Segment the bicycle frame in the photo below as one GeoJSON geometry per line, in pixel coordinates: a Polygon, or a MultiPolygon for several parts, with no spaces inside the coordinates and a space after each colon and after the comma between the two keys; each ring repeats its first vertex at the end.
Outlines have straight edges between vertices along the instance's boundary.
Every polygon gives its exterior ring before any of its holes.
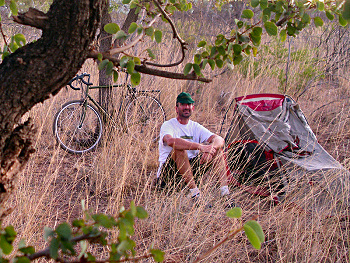
{"type": "MultiPolygon", "coordinates": [[[[91,97],[89,93],[90,90],[99,89],[109,88],[126,87],[127,89],[127,93],[121,101],[119,107],[117,115],[117,120],[120,120],[120,115],[122,112],[123,103],[123,99],[130,97],[131,100],[137,99],[137,95],[143,95],[152,93],[156,93],[160,94],[160,90],[142,90],[138,91],[135,87],[133,87],[129,84],[126,83],[128,78],[128,74],[127,74],[125,83],[112,85],[100,86],[92,86],[92,83],[90,83],[90,74],[85,74],[88,78],[88,82],[85,82],[81,77],[80,83],[83,94],[84,106],[84,111],[81,117],[79,124],[80,129],[85,119],[85,113],[87,105],[89,99],[95,107],[96,106],[99,111],[112,122],[113,126],[117,127],[117,124],[114,119],[107,111],[107,110],[91,97]],[[83,84],[85,84],[85,89],[84,91],[83,84]]],[[[140,108],[144,111],[143,107],[140,108]]]]}

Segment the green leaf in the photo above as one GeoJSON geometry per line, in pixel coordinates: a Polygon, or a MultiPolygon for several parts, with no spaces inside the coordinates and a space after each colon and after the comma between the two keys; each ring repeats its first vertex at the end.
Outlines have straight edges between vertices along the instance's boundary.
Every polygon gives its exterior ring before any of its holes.
{"type": "Polygon", "coordinates": [[[151,37],[152,37],[154,33],[154,29],[152,26],[145,29],[145,34],[151,37]]]}
{"type": "Polygon", "coordinates": [[[143,32],[143,28],[142,27],[138,27],[137,30],[137,34],[139,34],[139,35],[143,32]]]}
{"type": "Polygon", "coordinates": [[[7,241],[4,235],[0,235],[0,247],[2,251],[5,255],[9,255],[12,251],[13,250],[13,246],[7,241]]]}
{"type": "Polygon", "coordinates": [[[123,0],[122,3],[124,4],[128,4],[132,1],[130,0],[123,0]]]}
{"type": "Polygon", "coordinates": [[[136,65],[141,65],[141,61],[140,58],[136,57],[134,57],[135,66],[136,65]]]}
{"type": "Polygon", "coordinates": [[[131,83],[136,86],[140,84],[141,76],[139,72],[135,72],[131,74],[131,83]]]}
{"type": "Polygon", "coordinates": [[[54,238],[51,242],[49,248],[49,253],[51,258],[56,259],[57,259],[58,255],[59,246],[59,242],[58,239],[54,238]]]}
{"type": "Polygon", "coordinates": [[[10,9],[13,15],[17,16],[18,14],[18,8],[16,2],[13,0],[11,0],[10,3],[10,9]]]}
{"type": "Polygon", "coordinates": [[[85,225],[85,223],[83,219],[75,219],[74,221],[73,219],[72,226],[77,227],[84,227],[85,225]]]}
{"type": "Polygon", "coordinates": [[[126,38],[127,36],[127,35],[123,30],[119,30],[115,35],[116,40],[117,39],[126,38]]]}
{"type": "MultiPolygon", "coordinates": [[[[350,20],[350,1],[348,0],[346,1],[345,1],[343,10],[342,15],[343,19],[348,20],[346,21],[350,20]]],[[[327,17],[331,20],[333,20],[329,18],[327,14],[327,11],[326,13],[327,17]]],[[[334,19],[334,16],[333,17],[334,19]]]]}
{"type": "Polygon", "coordinates": [[[155,30],[154,34],[156,42],[159,43],[162,41],[162,31],[158,30],[155,30]]]}
{"type": "Polygon", "coordinates": [[[323,18],[318,17],[314,17],[314,19],[313,17],[314,23],[316,27],[320,27],[323,26],[323,22],[324,23],[322,19],[323,18]]]}
{"type": "Polygon", "coordinates": [[[254,27],[252,31],[252,34],[256,36],[261,36],[262,35],[262,31],[263,31],[261,27],[254,27]]]}
{"type": "Polygon", "coordinates": [[[106,69],[106,73],[107,75],[111,75],[113,72],[114,66],[113,62],[109,61],[107,64],[106,69]]]}
{"type": "Polygon", "coordinates": [[[120,32],[120,28],[119,25],[118,25],[115,23],[109,23],[105,25],[104,28],[105,31],[110,34],[116,34],[119,30],[120,32]]]}
{"type": "Polygon", "coordinates": [[[317,2],[317,9],[320,11],[324,11],[324,6],[325,8],[324,2],[318,1],[317,2]]]}
{"type": "Polygon", "coordinates": [[[44,229],[44,240],[47,241],[48,241],[48,238],[54,236],[55,232],[50,228],[45,226],[44,229]]]}
{"type": "Polygon", "coordinates": [[[268,0],[260,0],[260,6],[261,10],[263,10],[267,8],[268,6],[268,0]]]}
{"type": "Polygon", "coordinates": [[[193,68],[197,76],[201,75],[201,70],[199,65],[197,64],[193,64],[193,68]]]}
{"type": "Polygon", "coordinates": [[[217,49],[218,53],[222,56],[224,56],[226,53],[224,46],[218,46],[217,49]]]}
{"type": "Polygon", "coordinates": [[[231,209],[226,212],[226,216],[230,218],[240,218],[242,214],[242,209],[240,207],[236,207],[231,209]]]}
{"type": "Polygon", "coordinates": [[[5,0],[0,0],[0,6],[4,6],[5,4],[5,0]]]}
{"type": "Polygon", "coordinates": [[[268,8],[264,9],[263,12],[264,22],[268,21],[270,19],[271,15],[271,10],[268,8]]]}
{"type": "Polygon", "coordinates": [[[20,247],[19,251],[26,255],[30,255],[35,253],[35,251],[34,247],[30,246],[27,247],[21,248],[20,247]]]}
{"type": "Polygon", "coordinates": [[[213,59],[209,59],[208,62],[212,70],[216,69],[215,68],[215,61],[213,59]]]}
{"type": "Polygon", "coordinates": [[[348,22],[347,23],[347,19],[346,21],[342,16],[343,15],[339,15],[339,24],[344,27],[346,26],[348,22]]]}
{"type": "Polygon", "coordinates": [[[288,25],[287,28],[287,34],[290,36],[294,36],[296,31],[296,28],[290,25],[288,25]]]}
{"type": "Polygon", "coordinates": [[[251,6],[254,8],[258,6],[259,4],[259,0],[251,0],[251,6]]]}
{"type": "Polygon", "coordinates": [[[104,60],[98,65],[98,69],[100,70],[104,69],[107,65],[109,61],[110,60],[106,59],[104,60]]]}
{"type": "Polygon", "coordinates": [[[129,25],[128,33],[131,34],[136,31],[136,30],[138,27],[137,23],[133,22],[132,22],[130,26],[129,25]]]}
{"type": "Polygon", "coordinates": [[[119,63],[122,68],[125,68],[129,60],[129,57],[125,56],[124,56],[120,59],[120,63],[119,63]]]}
{"type": "Polygon", "coordinates": [[[237,26],[239,29],[243,27],[244,23],[241,21],[239,21],[235,24],[237,24],[237,26]]]}
{"type": "Polygon", "coordinates": [[[280,34],[280,38],[283,43],[285,41],[287,37],[287,33],[285,29],[281,30],[280,34]]]}
{"type": "Polygon", "coordinates": [[[307,13],[303,13],[305,14],[302,16],[301,22],[305,24],[311,23],[310,22],[311,18],[310,17],[307,13]]]}
{"type": "MultiPolygon", "coordinates": [[[[113,227],[115,222],[112,218],[104,214],[94,214],[96,215],[92,215],[92,217],[95,221],[95,222],[108,229],[109,229],[113,227]]],[[[128,61],[127,66],[128,68],[128,65],[130,62],[135,63],[132,61],[128,61]]],[[[131,72],[128,71],[128,73],[131,73],[133,72],[133,68],[131,72]]],[[[113,72],[114,71],[109,72],[112,74],[113,72]]],[[[112,66],[113,68],[113,63],[112,66]]],[[[110,75],[109,73],[108,75],[110,75]]]]}
{"type": "Polygon", "coordinates": [[[223,66],[223,61],[220,59],[216,59],[215,62],[218,68],[222,68],[223,66]]]}
{"type": "Polygon", "coordinates": [[[208,62],[207,58],[206,60],[205,58],[202,62],[201,66],[201,70],[202,68],[203,70],[208,62]]]}
{"type": "Polygon", "coordinates": [[[254,57],[256,57],[258,52],[257,48],[256,47],[252,47],[252,49],[254,57]]]}
{"type": "Polygon", "coordinates": [[[249,34],[253,44],[256,46],[259,46],[261,41],[261,36],[257,36],[251,33],[249,34]]]}
{"type": "Polygon", "coordinates": [[[113,73],[113,81],[116,82],[118,81],[119,76],[119,72],[116,70],[114,70],[113,73]]]}
{"type": "Polygon", "coordinates": [[[13,226],[11,224],[9,227],[8,225],[5,229],[5,231],[7,238],[7,240],[11,240],[11,242],[14,240],[17,234],[13,226]],[[11,237],[10,239],[8,238],[11,237]]]}
{"type": "Polygon", "coordinates": [[[119,253],[123,253],[127,251],[127,250],[131,250],[135,245],[135,242],[132,240],[128,238],[129,239],[126,239],[119,243],[118,247],[117,245],[117,250],[119,253]]]}
{"type": "Polygon", "coordinates": [[[262,229],[260,224],[256,221],[255,220],[251,220],[245,223],[247,224],[244,225],[247,225],[251,227],[254,231],[258,237],[260,242],[263,243],[265,240],[265,236],[262,229]]]}
{"type": "Polygon", "coordinates": [[[19,45],[18,46],[22,47],[23,46],[26,44],[26,39],[24,35],[19,33],[20,34],[16,34],[14,37],[15,42],[19,45]]]}
{"type": "Polygon", "coordinates": [[[164,261],[164,257],[165,253],[163,251],[156,249],[151,249],[150,251],[154,260],[157,262],[162,262],[164,261]]]}
{"type": "Polygon", "coordinates": [[[233,46],[233,50],[235,55],[240,55],[242,51],[242,46],[238,44],[234,44],[233,46]]]}
{"type": "Polygon", "coordinates": [[[222,44],[225,39],[225,36],[221,34],[217,35],[215,42],[216,47],[217,46],[221,44],[222,44]]]}
{"type": "Polygon", "coordinates": [[[193,64],[191,63],[187,63],[184,68],[184,71],[183,72],[185,76],[188,75],[191,70],[193,66],[193,64]]]}
{"type": "Polygon", "coordinates": [[[103,56],[101,53],[98,53],[97,58],[100,62],[102,62],[103,56]]]}
{"type": "Polygon", "coordinates": [[[135,65],[135,62],[133,60],[129,60],[126,67],[127,67],[127,71],[130,75],[131,74],[134,72],[135,65]]]}
{"type": "Polygon", "coordinates": [[[14,263],[29,263],[31,262],[30,259],[24,256],[20,256],[22,257],[16,257],[14,261],[14,263]]]}
{"type": "Polygon", "coordinates": [[[267,32],[270,36],[276,36],[278,32],[277,26],[272,22],[268,22],[270,21],[266,22],[265,22],[264,26],[267,32]]]}
{"type": "Polygon", "coordinates": [[[200,64],[201,60],[201,55],[199,54],[195,54],[194,58],[194,62],[197,64],[200,64]]]}
{"type": "Polygon", "coordinates": [[[68,223],[63,223],[61,224],[57,227],[55,231],[58,235],[59,236],[63,239],[65,240],[69,240],[71,239],[72,231],[68,223]]]}
{"type": "Polygon", "coordinates": [[[243,59],[243,56],[241,55],[237,55],[239,56],[235,56],[233,62],[234,65],[238,65],[243,59]]]}
{"type": "Polygon", "coordinates": [[[214,46],[211,48],[210,57],[214,57],[217,53],[217,48],[214,46]]]}
{"type": "Polygon", "coordinates": [[[156,58],[152,51],[150,50],[152,49],[147,49],[148,55],[151,59],[155,59],[156,58]]]}
{"type": "MultiPolygon", "coordinates": [[[[334,15],[328,11],[326,11],[326,15],[327,17],[330,21],[334,20],[334,15]]],[[[349,17],[350,15],[350,5],[349,7],[349,17]]],[[[343,16],[344,18],[344,14],[343,12],[343,16]]]]}
{"type": "Polygon", "coordinates": [[[208,58],[209,57],[209,53],[206,51],[205,51],[201,54],[202,58],[208,58]]]}
{"type": "Polygon", "coordinates": [[[249,9],[244,9],[246,10],[243,10],[241,17],[242,18],[249,19],[253,18],[254,14],[254,13],[253,11],[249,9]]]}
{"type": "Polygon", "coordinates": [[[199,42],[197,46],[198,47],[204,47],[207,43],[207,42],[203,40],[199,42]]]}
{"type": "Polygon", "coordinates": [[[259,250],[260,248],[261,250],[261,243],[257,235],[253,229],[248,225],[245,224],[243,227],[246,235],[248,239],[253,246],[255,248],[259,250]]]}
{"type": "Polygon", "coordinates": [[[135,204],[136,203],[132,200],[130,203],[130,211],[133,216],[136,217],[137,211],[135,204]]]}

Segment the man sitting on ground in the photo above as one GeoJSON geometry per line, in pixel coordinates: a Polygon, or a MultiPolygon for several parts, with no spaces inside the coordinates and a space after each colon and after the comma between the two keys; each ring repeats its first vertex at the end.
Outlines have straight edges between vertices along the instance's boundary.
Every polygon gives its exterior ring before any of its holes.
{"type": "Polygon", "coordinates": [[[206,171],[208,167],[212,164],[212,169],[219,174],[220,190],[221,196],[225,196],[230,194],[224,159],[223,152],[224,142],[223,138],[213,133],[198,123],[190,120],[194,107],[194,102],[189,93],[182,92],[178,96],[176,102],[176,109],[177,117],[164,122],[161,128],[159,146],[159,160],[160,164],[157,175],[158,181],[163,188],[173,185],[176,190],[183,181],[187,185],[190,191],[190,196],[194,199],[198,199],[200,193],[195,180],[206,171]]]}

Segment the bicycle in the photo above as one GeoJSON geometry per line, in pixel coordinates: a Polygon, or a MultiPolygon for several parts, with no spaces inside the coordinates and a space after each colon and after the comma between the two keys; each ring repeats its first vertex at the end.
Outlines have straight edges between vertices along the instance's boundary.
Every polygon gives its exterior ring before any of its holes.
{"type": "Polygon", "coordinates": [[[99,143],[102,137],[103,132],[103,128],[106,123],[105,119],[115,127],[120,127],[125,131],[131,134],[136,140],[150,140],[154,143],[159,137],[160,128],[166,117],[165,112],[159,100],[149,94],[160,93],[160,90],[138,90],[127,83],[128,75],[127,74],[125,83],[108,86],[94,86],[90,81],[90,74],[84,73],[73,78],[67,85],[74,90],[82,90],[82,98],[79,100],[75,100],[65,103],[55,115],[53,126],[53,131],[57,141],[63,149],[70,153],[81,154],[93,150],[99,143]],[[89,91],[94,89],[107,88],[126,87],[127,94],[122,96],[116,118],[120,122],[115,122],[115,117],[90,96],[89,91]]]}

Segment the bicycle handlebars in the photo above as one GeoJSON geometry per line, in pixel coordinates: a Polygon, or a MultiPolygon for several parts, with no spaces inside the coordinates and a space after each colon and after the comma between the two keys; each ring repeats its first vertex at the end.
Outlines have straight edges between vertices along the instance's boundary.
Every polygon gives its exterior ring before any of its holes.
{"type": "Polygon", "coordinates": [[[71,80],[69,81],[67,85],[71,87],[74,90],[80,90],[80,88],[75,87],[71,84],[75,81],[81,80],[84,84],[89,86],[92,85],[93,85],[93,83],[87,82],[83,79],[88,76],[90,79],[90,74],[86,73],[82,73],[81,75],[78,75],[71,80]]]}

